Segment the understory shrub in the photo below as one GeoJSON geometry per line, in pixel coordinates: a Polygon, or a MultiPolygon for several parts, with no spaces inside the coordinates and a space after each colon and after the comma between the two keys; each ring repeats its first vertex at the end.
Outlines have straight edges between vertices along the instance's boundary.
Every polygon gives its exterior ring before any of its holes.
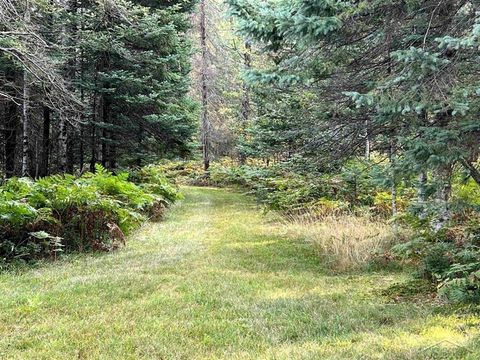
{"type": "Polygon", "coordinates": [[[78,178],[70,175],[45,177],[36,181],[25,178],[13,178],[6,181],[0,188],[0,263],[15,261],[27,261],[47,257],[56,257],[60,252],[73,251],[108,251],[113,250],[125,242],[125,235],[138,226],[149,217],[159,218],[159,213],[163,213],[165,208],[179,198],[179,193],[167,180],[153,169],[139,170],[136,175],[136,183],[129,181],[129,173],[114,175],[98,165],[95,173],[87,173],[78,178]]]}
{"type": "Polygon", "coordinates": [[[197,161],[164,161],[157,165],[153,166],[158,171],[169,180],[178,184],[187,185],[193,182],[203,174],[203,168],[201,164],[197,161]]]}
{"type": "MultiPolygon", "coordinates": [[[[306,211],[316,213],[320,215],[357,214],[373,213],[385,219],[390,217],[392,213],[392,199],[390,188],[385,185],[380,185],[372,181],[369,172],[374,171],[361,162],[350,162],[335,174],[327,173],[318,174],[298,173],[291,171],[285,166],[278,165],[266,167],[258,164],[236,165],[230,160],[224,160],[215,163],[211,166],[209,179],[207,184],[214,186],[239,186],[250,190],[267,209],[288,213],[296,212],[301,213],[306,211]]],[[[397,206],[400,211],[405,211],[408,207],[414,194],[410,189],[399,186],[397,196],[397,206]]],[[[202,176],[202,185],[205,185],[205,180],[202,176]]],[[[379,171],[377,167],[375,171],[379,171]]]]}
{"type": "Polygon", "coordinates": [[[450,220],[439,231],[429,225],[429,217],[423,220],[423,225],[417,221],[412,224],[416,231],[416,235],[411,241],[394,247],[393,251],[400,258],[418,264],[418,276],[429,280],[437,285],[439,297],[455,302],[480,302],[480,214],[477,209],[471,208],[468,212],[463,206],[461,211],[453,206],[450,220]]]}

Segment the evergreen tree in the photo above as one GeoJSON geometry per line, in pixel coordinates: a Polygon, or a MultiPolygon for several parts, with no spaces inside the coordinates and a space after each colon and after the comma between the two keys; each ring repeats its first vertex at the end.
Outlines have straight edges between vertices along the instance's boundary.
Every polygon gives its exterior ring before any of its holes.
{"type": "Polygon", "coordinates": [[[9,0],[2,2],[0,21],[0,64],[1,68],[0,103],[2,117],[6,119],[3,134],[2,158],[6,175],[20,175],[43,176],[53,172],[83,171],[88,160],[92,171],[98,162],[112,169],[120,165],[140,164],[154,160],[160,156],[184,156],[190,152],[195,130],[195,104],[188,98],[191,45],[188,40],[189,19],[188,14],[195,3],[191,1],[109,1],[69,0],[48,2],[33,0],[24,3],[9,0]]]}

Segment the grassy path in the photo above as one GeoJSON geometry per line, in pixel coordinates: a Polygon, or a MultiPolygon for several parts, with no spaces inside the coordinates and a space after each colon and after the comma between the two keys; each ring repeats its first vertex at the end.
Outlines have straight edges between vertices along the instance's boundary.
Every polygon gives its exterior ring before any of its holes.
{"type": "Polygon", "coordinates": [[[400,279],[403,275],[369,274],[330,276],[325,274],[308,244],[286,237],[276,225],[267,223],[250,200],[241,195],[221,190],[188,188],[186,200],[172,210],[165,222],[146,226],[131,239],[127,248],[114,254],[77,257],[21,273],[0,275],[0,359],[429,359],[480,359],[479,319],[468,315],[448,315],[433,306],[408,303],[390,305],[377,296],[379,290],[400,279]]]}

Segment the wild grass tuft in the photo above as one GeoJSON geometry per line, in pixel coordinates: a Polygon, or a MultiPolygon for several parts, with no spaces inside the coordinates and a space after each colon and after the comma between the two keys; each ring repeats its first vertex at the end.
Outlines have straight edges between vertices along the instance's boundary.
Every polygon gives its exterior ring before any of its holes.
{"type": "Polygon", "coordinates": [[[320,217],[312,213],[288,215],[284,223],[287,231],[305,239],[313,245],[326,268],[336,272],[341,272],[363,268],[376,258],[382,257],[388,262],[388,250],[394,245],[404,241],[408,235],[405,230],[396,229],[386,222],[373,220],[367,217],[362,217],[351,215],[328,216],[320,217]]]}

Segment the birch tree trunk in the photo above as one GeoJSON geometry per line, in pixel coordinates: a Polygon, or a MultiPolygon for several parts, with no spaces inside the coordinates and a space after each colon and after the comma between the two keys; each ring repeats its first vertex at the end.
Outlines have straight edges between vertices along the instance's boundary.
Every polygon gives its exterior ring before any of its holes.
{"type": "Polygon", "coordinates": [[[365,122],[365,157],[366,161],[370,161],[371,157],[371,143],[369,127],[369,122],[367,119],[365,122]]]}
{"type": "Polygon", "coordinates": [[[208,61],[207,36],[206,23],[206,8],[205,0],[201,0],[200,7],[200,41],[202,56],[201,81],[202,105],[201,125],[202,131],[201,135],[202,139],[204,169],[207,175],[210,165],[210,143],[211,145],[210,136],[210,124],[208,110],[208,68],[209,70],[208,61]]]}
{"type": "Polygon", "coordinates": [[[22,107],[22,144],[22,160],[21,175],[24,177],[29,176],[29,135],[30,127],[28,114],[29,104],[29,86],[28,82],[29,78],[26,69],[23,74],[23,82],[22,86],[23,90],[22,107]]]}
{"type": "MultiPolygon", "coordinates": [[[[18,119],[18,112],[19,108],[14,101],[9,101],[6,106],[6,116],[4,133],[5,143],[4,152],[5,150],[5,173],[7,178],[13,177],[15,174],[15,162],[17,150],[17,130],[19,126],[18,119]]],[[[8,76],[12,83],[18,81],[18,75],[13,73],[8,76]]],[[[16,94],[12,94],[13,97],[16,94]]]]}

